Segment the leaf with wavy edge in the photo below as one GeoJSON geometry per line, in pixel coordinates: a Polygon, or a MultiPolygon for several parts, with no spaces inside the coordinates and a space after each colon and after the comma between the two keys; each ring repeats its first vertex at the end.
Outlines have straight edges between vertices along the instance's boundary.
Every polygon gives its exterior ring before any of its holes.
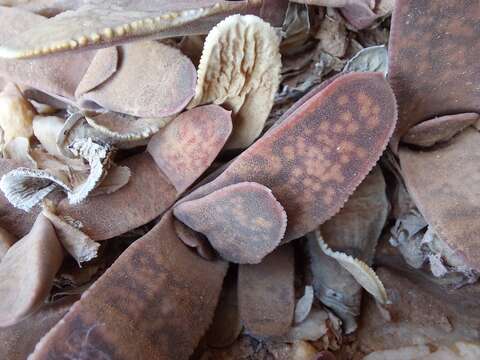
{"type": "Polygon", "coordinates": [[[345,268],[357,281],[358,283],[378,301],[383,304],[388,304],[388,297],[385,289],[381,281],[376,274],[373,269],[363,262],[344,253],[336,251],[332,251],[325,242],[322,237],[319,230],[315,230],[315,235],[319,245],[325,254],[337,260],[341,266],[345,268]]]}
{"type": "Polygon", "coordinates": [[[83,5],[72,11],[67,11],[25,30],[12,38],[5,41],[0,47],[0,57],[9,58],[17,58],[30,57],[87,48],[106,47],[144,38],[153,38],[157,39],[198,34],[205,34],[217,23],[229,15],[236,13],[249,13],[259,15],[280,24],[288,2],[283,0],[279,1],[265,0],[232,1],[212,0],[197,0],[193,2],[189,0],[172,1],[168,0],[144,0],[140,1],[124,0],[100,1],[83,5]]]}

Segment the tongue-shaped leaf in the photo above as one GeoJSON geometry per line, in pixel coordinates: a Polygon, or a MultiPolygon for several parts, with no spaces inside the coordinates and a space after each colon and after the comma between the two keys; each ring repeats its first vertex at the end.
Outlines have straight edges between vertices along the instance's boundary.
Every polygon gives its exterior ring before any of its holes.
{"type": "Polygon", "coordinates": [[[232,124],[229,112],[217,105],[208,105],[193,109],[183,113],[153,137],[149,142],[147,151],[151,154],[158,166],[180,193],[186,190],[212,163],[225,144],[232,130],[232,124]]]}
{"type": "Polygon", "coordinates": [[[33,24],[11,39],[2,42],[0,49],[0,56],[10,58],[29,57],[89,47],[105,47],[142,38],[164,38],[195,34],[205,34],[216,24],[227,16],[236,13],[249,13],[261,16],[273,21],[280,26],[288,3],[286,0],[251,0],[235,1],[213,0],[181,0],[177,1],[165,0],[142,0],[138,1],[124,0],[114,1],[96,1],[80,6],[73,11],[67,11],[47,20],[43,23],[33,24]]]}
{"type": "MultiPolygon", "coordinates": [[[[96,51],[86,51],[76,54],[66,54],[59,56],[52,56],[41,59],[26,60],[0,59],[0,77],[22,85],[31,87],[40,90],[49,94],[73,99],[74,92],[87,69],[96,51]]],[[[0,7],[0,44],[3,44],[13,37],[29,28],[42,25],[48,20],[44,17],[27,12],[19,9],[13,8],[0,7]]]]}
{"type": "Polygon", "coordinates": [[[149,233],[129,247],[95,284],[82,297],[72,308],[68,314],[43,338],[30,358],[34,360],[55,358],[96,359],[187,359],[192,352],[212,320],[227,267],[225,262],[211,262],[202,259],[187,248],[178,238],[175,233],[172,213],[167,213],[160,222],[149,233]]]}
{"type": "Polygon", "coordinates": [[[214,180],[196,190],[183,201],[197,199],[231,184],[247,181],[257,182],[271,189],[275,197],[287,211],[288,223],[285,240],[291,240],[306,234],[335,214],[368,173],[382,153],[394,128],[396,120],[396,106],[393,94],[388,84],[380,73],[352,73],[341,76],[317,93],[309,98],[278,125],[273,128],[232,162],[223,173],[214,180]]]}
{"type": "MultiPolygon", "coordinates": [[[[118,69],[108,81],[83,94],[77,93],[77,103],[80,107],[96,109],[100,108],[141,117],[162,117],[178,113],[183,109],[194,95],[196,80],[196,71],[190,60],[177,49],[155,41],[142,41],[123,46],[118,49],[121,63],[118,69]]],[[[105,69],[97,65],[97,69],[90,67],[87,74],[98,72],[104,75],[105,69]]]]}
{"type": "Polygon", "coordinates": [[[391,143],[396,148],[401,137],[414,125],[422,121],[438,116],[460,113],[480,111],[480,68],[480,48],[478,44],[480,29],[478,22],[480,15],[480,7],[477,1],[460,0],[430,1],[426,0],[397,0],[392,21],[389,51],[389,66],[388,77],[399,103],[399,124],[391,143]]]}
{"type": "Polygon", "coordinates": [[[175,217],[191,228],[204,234],[221,256],[227,260],[238,263],[259,263],[263,257],[277,247],[284,234],[287,222],[286,214],[283,208],[274,197],[269,189],[260,184],[248,182],[237,183],[216,191],[200,199],[185,202],[174,208],[175,217]]]}

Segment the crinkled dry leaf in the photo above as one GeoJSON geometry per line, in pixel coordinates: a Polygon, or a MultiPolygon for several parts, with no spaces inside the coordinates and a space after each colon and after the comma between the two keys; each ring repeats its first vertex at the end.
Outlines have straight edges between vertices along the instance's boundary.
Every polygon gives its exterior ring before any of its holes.
{"type": "Polygon", "coordinates": [[[19,88],[14,83],[8,83],[0,94],[0,126],[3,131],[3,137],[2,142],[7,143],[17,137],[22,137],[29,138],[33,135],[32,122],[36,112],[34,108],[30,103],[23,95],[19,88]]]}
{"type": "Polygon", "coordinates": [[[29,233],[10,247],[0,263],[0,326],[5,327],[17,323],[38,309],[43,303],[48,294],[53,283],[54,276],[60,267],[64,257],[63,250],[56,236],[54,228],[47,218],[40,214],[29,233]]]}
{"type": "Polygon", "coordinates": [[[354,56],[348,61],[343,70],[344,73],[353,72],[370,72],[370,71],[383,73],[386,77],[388,70],[388,57],[387,48],[383,45],[378,46],[373,46],[365,48],[361,50],[354,56]]]}
{"type": "Polygon", "coordinates": [[[418,124],[409,129],[407,133],[402,137],[401,141],[406,143],[424,147],[429,147],[440,142],[445,142],[449,140],[454,136],[469,126],[474,125],[479,120],[480,115],[476,113],[462,113],[464,114],[449,115],[438,117],[418,124]]]}
{"type": "Polygon", "coordinates": [[[62,158],[63,154],[58,149],[56,140],[61,132],[65,122],[62,118],[55,116],[36,116],[33,120],[33,133],[40,143],[49,154],[62,158]]]}
{"type": "Polygon", "coordinates": [[[35,360],[62,357],[79,359],[88,354],[88,358],[109,358],[118,357],[127,359],[142,358],[188,359],[212,320],[227,267],[225,262],[211,262],[202,259],[192,252],[177,238],[173,225],[173,216],[169,212],[150,232],[132,244],[92,287],[84,293],[80,301],[76,303],[65,317],[40,341],[30,358],[35,360]]]}
{"type": "Polygon", "coordinates": [[[253,335],[262,336],[277,336],[286,334],[291,327],[293,322],[295,302],[294,293],[294,250],[292,244],[287,244],[267,256],[260,264],[239,266],[238,285],[238,293],[240,316],[247,331],[253,335]]]}
{"type": "Polygon", "coordinates": [[[147,152],[138,155],[134,155],[119,163],[119,165],[128,167],[132,173],[129,182],[118,191],[107,195],[100,195],[88,198],[83,203],[73,206],[64,199],[59,205],[59,215],[69,216],[80,221],[83,225],[82,231],[95,240],[106,240],[134,229],[151,221],[172,206],[176,198],[176,192],[174,188],[160,171],[151,157],[147,152]]]}
{"type": "MultiPolygon", "coordinates": [[[[291,328],[285,337],[287,341],[291,342],[300,340],[305,341],[316,341],[326,336],[330,336],[329,332],[333,329],[333,333],[341,334],[341,328],[331,329],[333,323],[330,322],[330,317],[335,315],[330,314],[325,310],[317,308],[313,308],[307,318],[301,323],[297,324],[291,328]]],[[[341,325],[341,321],[337,319],[337,323],[341,325]]]]}
{"type": "Polygon", "coordinates": [[[395,93],[399,106],[399,124],[391,141],[395,150],[400,139],[414,124],[442,115],[470,112],[480,113],[480,61],[480,49],[477,45],[480,32],[478,25],[479,4],[474,1],[457,0],[433,1],[402,0],[398,1],[393,15],[389,48],[389,80],[395,93]]]}
{"type": "Polygon", "coordinates": [[[31,154],[30,143],[29,139],[24,137],[18,137],[8,142],[3,148],[3,157],[14,161],[20,163],[27,165],[33,168],[38,167],[37,163],[31,154]]]}
{"type": "Polygon", "coordinates": [[[367,264],[344,253],[336,251],[332,251],[323,240],[319,231],[315,231],[315,235],[320,246],[324,253],[338,261],[340,265],[346,269],[365,290],[375,297],[376,300],[383,304],[388,303],[388,298],[384,286],[372,268],[370,268],[367,264]]]}
{"type": "Polygon", "coordinates": [[[193,100],[189,103],[189,108],[204,104],[213,103],[222,105],[233,112],[234,126],[233,133],[226,148],[244,148],[250,145],[260,134],[272,107],[275,93],[278,87],[280,78],[281,60],[279,49],[279,38],[271,26],[258,17],[250,15],[233,15],[224,20],[212,29],[206,38],[203,51],[198,70],[198,80],[193,100]]]}
{"type": "Polygon", "coordinates": [[[73,225],[73,222],[69,222],[64,218],[59,217],[55,212],[56,211],[51,203],[45,202],[43,208],[42,214],[49,219],[55,229],[58,239],[62,244],[66,251],[76,260],[79,265],[83,262],[87,262],[96,257],[100,244],[94,241],[84,234],[80,229],[73,225]]]}
{"type": "Polygon", "coordinates": [[[302,322],[306,319],[309,314],[312,307],[314,297],[313,286],[305,286],[305,290],[304,294],[297,302],[295,308],[294,323],[297,324],[302,322]]]}
{"type": "Polygon", "coordinates": [[[85,93],[79,95],[76,101],[80,108],[95,110],[100,108],[140,117],[164,117],[179,113],[188,103],[194,95],[196,74],[195,68],[189,59],[177,49],[162,43],[154,41],[144,41],[128,44],[118,48],[121,58],[121,65],[109,80],[85,93]]]}
{"type": "Polygon", "coordinates": [[[86,48],[107,47],[112,45],[126,42],[132,39],[153,38],[160,39],[186,35],[205,34],[216,24],[227,16],[236,13],[249,13],[261,16],[277,25],[281,24],[288,2],[284,0],[243,1],[197,0],[193,3],[189,0],[172,1],[168,0],[140,1],[122,0],[114,1],[98,1],[85,3],[81,2],[72,8],[76,11],[67,11],[43,22],[35,23],[26,28],[21,29],[17,36],[2,42],[0,49],[0,56],[7,57],[28,57],[72,50],[79,48],[86,48]]]}
{"type": "Polygon", "coordinates": [[[173,210],[175,217],[191,228],[205,235],[211,244],[224,259],[237,263],[259,263],[263,258],[277,247],[283,237],[286,228],[287,218],[284,209],[272,194],[271,190],[260,184],[249,182],[241,182],[213,192],[202,198],[190,201],[184,202],[177,206],[173,210]]]}
{"type": "Polygon", "coordinates": [[[1,260],[8,250],[17,240],[11,233],[4,229],[0,227],[0,262],[2,261],[1,260]]]}
{"type": "Polygon", "coordinates": [[[429,151],[413,150],[401,146],[399,155],[403,174],[409,192],[421,213],[437,235],[462,257],[467,265],[476,270],[480,270],[480,248],[478,244],[478,235],[480,231],[480,223],[476,220],[478,216],[480,207],[480,183],[477,179],[480,172],[479,156],[480,152],[480,134],[476,129],[468,128],[449,141],[445,146],[439,146],[429,151]]]}
{"type": "Polygon", "coordinates": [[[179,194],[183,192],[194,183],[206,169],[210,166],[225,144],[232,131],[232,124],[229,112],[216,105],[206,105],[185,112],[180,115],[151,139],[146,150],[151,154],[159,168],[176,188],[179,194]]]}
{"type": "Polygon", "coordinates": [[[232,161],[226,169],[213,181],[198,188],[181,201],[197,199],[226,186],[245,181],[257,182],[270,188],[287,213],[288,222],[285,241],[298,238],[313,230],[335,214],[372,168],[383,151],[394,128],[396,119],[396,108],[394,96],[381,73],[348,73],[337,78],[324,87],[300,100],[301,105],[292,110],[285,119],[271,129],[260,139],[232,161]]]}
{"type": "Polygon", "coordinates": [[[333,56],[340,58],[344,56],[347,50],[348,46],[347,31],[344,22],[341,17],[337,12],[331,11],[328,8],[327,14],[322,21],[319,29],[315,35],[315,38],[319,40],[318,48],[328,53],[333,56]]]}
{"type": "MultiPolygon", "coordinates": [[[[22,85],[28,86],[46,93],[50,95],[73,100],[75,90],[80,82],[96,51],[84,51],[79,53],[46,57],[41,59],[23,60],[14,60],[0,59],[0,77],[22,85]]],[[[49,20],[41,16],[16,8],[12,8],[0,7],[0,44],[4,44],[24,31],[37,26],[42,26],[49,20]]],[[[72,24],[67,25],[69,28],[72,24]]]]}
{"type": "Polygon", "coordinates": [[[49,304],[45,304],[39,311],[32,315],[27,319],[13,326],[0,330],[0,358],[11,360],[25,360],[28,356],[34,350],[35,346],[41,339],[67,312],[74,302],[78,300],[79,296],[65,297],[59,300],[49,304]]]}

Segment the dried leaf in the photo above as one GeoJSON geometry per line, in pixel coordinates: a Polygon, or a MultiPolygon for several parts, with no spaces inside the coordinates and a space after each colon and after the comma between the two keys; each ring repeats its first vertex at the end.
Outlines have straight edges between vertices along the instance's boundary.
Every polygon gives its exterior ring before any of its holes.
{"type": "Polygon", "coordinates": [[[295,301],[294,296],[294,259],[293,246],[289,244],[278,249],[263,260],[260,264],[239,266],[238,285],[238,293],[240,316],[247,331],[253,335],[262,336],[276,336],[283,335],[288,332],[292,325],[294,314],[295,301]]]}
{"type": "Polygon", "coordinates": [[[368,72],[372,71],[377,72],[382,72],[386,77],[388,70],[388,55],[386,47],[383,45],[378,46],[373,46],[365,48],[361,50],[354,56],[348,61],[343,70],[344,73],[353,72],[368,72]]]}
{"type": "Polygon", "coordinates": [[[226,148],[244,148],[251,144],[260,134],[273,105],[274,96],[279,84],[281,61],[279,50],[279,38],[271,26],[258,17],[250,15],[233,15],[221,22],[211,30],[206,39],[198,70],[198,80],[195,92],[195,96],[188,107],[192,108],[199,105],[211,103],[222,105],[233,112],[234,128],[232,136],[226,148]]]}
{"type": "Polygon", "coordinates": [[[55,116],[36,116],[33,120],[33,132],[35,136],[48,153],[62,159],[63,155],[58,149],[56,141],[63,127],[65,122],[62,118],[55,116]]]}
{"type": "Polygon", "coordinates": [[[23,95],[19,88],[14,83],[9,83],[0,94],[0,126],[3,131],[3,137],[2,142],[7,143],[17,137],[22,137],[29,138],[33,135],[32,122],[36,112],[34,108],[23,95]]]}
{"type": "Polygon", "coordinates": [[[110,194],[119,190],[124,186],[127,185],[131,177],[131,172],[129,168],[125,166],[112,166],[103,181],[96,187],[90,195],[93,196],[106,194],[110,194]]]}
{"type": "Polygon", "coordinates": [[[328,53],[333,56],[340,58],[344,56],[347,50],[348,45],[347,32],[344,22],[339,14],[333,11],[327,10],[327,14],[323,20],[318,31],[315,35],[315,38],[319,40],[318,48],[328,53]]]}
{"type": "Polygon", "coordinates": [[[148,145],[147,150],[152,156],[160,169],[175,187],[179,194],[183,192],[195,182],[206,169],[210,166],[221,150],[231,133],[232,125],[229,112],[216,105],[206,105],[185,112],[180,115],[151,139],[148,145]]]}
{"type": "Polygon", "coordinates": [[[96,257],[100,244],[92,240],[79,229],[70,222],[67,222],[66,219],[58,216],[54,207],[51,203],[45,202],[43,206],[42,214],[49,219],[55,229],[58,239],[62,244],[66,251],[76,260],[79,265],[83,262],[89,261],[96,257]]]}
{"type": "Polygon", "coordinates": [[[85,93],[78,95],[77,102],[80,108],[92,110],[104,109],[140,117],[152,117],[156,118],[168,116],[178,113],[185,107],[194,95],[196,71],[191,61],[178,50],[170,46],[154,41],[143,41],[125,45],[119,48],[120,55],[122,60],[121,65],[109,80],[85,93]]]}
{"type": "Polygon", "coordinates": [[[258,263],[280,243],[285,231],[287,220],[285,212],[281,205],[274,197],[269,189],[257,183],[244,182],[228,186],[199,199],[185,202],[173,208],[175,217],[191,228],[205,235],[211,244],[223,258],[236,263],[258,263]]]}
{"type": "Polygon", "coordinates": [[[475,124],[479,120],[480,115],[476,113],[462,113],[464,114],[448,115],[439,117],[425,121],[410,128],[406,134],[402,137],[401,141],[406,143],[424,147],[429,147],[441,142],[445,142],[449,140],[454,136],[468,127],[475,124]]]}
{"type": "Polygon", "coordinates": [[[19,163],[22,163],[31,167],[35,169],[38,165],[35,159],[31,156],[30,142],[28,138],[22,137],[17,137],[10,141],[4,146],[3,151],[3,156],[5,159],[9,159],[19,163]]]}
{"type": "Polygon", "coordinates": [[[225,263],[205,261],[192,252],[176,237],[173,225],[173,216],[169,212],[150,232],[130,246],[96,283],[85,292],[81,299],[57,325],[40,341],[31,357],[33,359],[45,359],[59,356],[75,358],[86,356],[90,358],[110,358],[119,356],[123,358],[146,358],[185,359],[189,357],[212,320],[222,283],[227,267],[225,263]],[[147,316],[152,321],[144,321],[147,316]],[[125,339],[135,339],[135,341],[125,341],[125,339]]]}
{"type": "Polygon", "coordinates": [[[54,276],[60,267],[64,257],[62,248],[56,236],[55,231],[49,220],[42,215],[39,215],[30,232],[10,247],[0,263],[0,326],[4,327],[12,325],[20,321],[34,312],[42,305],[48,294],[53,283],[54,276]]]}
{"type": "Polygon", "coordinates": [[[295,309],[294,323],[297,324],[302,322],[306,319],[309,314],[312,307],[314,297],[313,288],[312,286],[305,286],[305,290],[304,294],[297,302],[295,309]]]}

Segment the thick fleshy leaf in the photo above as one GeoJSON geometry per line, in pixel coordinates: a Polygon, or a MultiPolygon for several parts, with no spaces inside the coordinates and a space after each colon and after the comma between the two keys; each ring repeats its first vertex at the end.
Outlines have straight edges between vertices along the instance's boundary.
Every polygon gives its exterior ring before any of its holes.
{"type": "Polygon", "coordinates": [[[293,323],[295,303],[294,290],[294,250],[292,245],[288,244],[278,249],[263,260],[260,264],[239,266],[238,285],[238,291],[240,316],[244,325],[248,332],[258,336],[278,336],[287,334],[293,323]]]}
{"type": "Polygon", "coordinates": [[[30,57],[83,48],[106,47],[140,38],[155,38],[159,39],[194,34],[205,34],[216,24],[227,16],[236,13],[249,13],[261,16],[271,21],[276,25],[281,25],[288,1],[284,0],[235,1],[213,0],[197,0],[193,2],[189,0],[172,1],[168,0],[143,0],[133,2],[129,0],[118,0],[114,1],[88,2],[87,4],[77,3],[72,4],[75,11],[67,11],[41,23],[32,24],[16,36],[2,43],[0,47],[0,57],[30,57]]]}
{"type": "MultiPolygon", "coordinates": [[[[177,49],[162,43],[154,41],[143,41],[125,45],[119,48],[121,60],[121,65],[108,81],[82,94],[78,94],[77,103],[82,108],[95,110],[100,108],[140,117],[163,117],[178,113],[184,108],[193,96],[196,82],[196,71],[190,60],[177,49]]],[[[87,76],[96,71],[90,67],[87,72],[87,76]]]]}
{"type": "Polygon", "coordinates": [[[17,240],[11,233],[0,227],[0,262],[1,260],[8,250],[17,240]]]}
{"type": "Polygon", "coordinates": [[[229,112],[217,105],[206,105],[182,113],[150,140],[147,150],[152,156],[158,166],[180,193],[186,190],[212,163],[225,144],[232,130],[232,124],[229,112]]]}
{"type": "Polygon", "coordinates": [[[271,190],[260,184],[248,182],[242,182],[217,190],[202,198],[182,203],[173,209],[175,217],[191,228],[205,235],[213,246],[222,257],[229,261],[237,263],[259,263],[264,257],[278,246],[285,232],[287,221],[285,211],[272,194],[271,190]]]}
{"type": "Polygon", "coordinates": [[[0,263],[0,327],[10,326],[20,321],[38,309],[48,295],[53,284],[54,277],[64,258],[63,250],[56,236],[54,228],[47,218],[40,214],[34,224],[29,234],[24,237],[11,246],[0,263]]]}
{"type": "Polygon", "coordinates": [[[291,240],[304,235],[335,214],[368,173],[381,155],[395,126],[396,118],[396,106],[393,94],[388,84],[380,73],[350,73],[337,78],[318,92],[302,100],[302,104],[290,113],[288,117],[272,128],[260,139],[230,163],[224,172],[211,182],[197,189],[182,201],[197,199],[226,186],[245,181],[257,182],[268,187],[287,212],[288,222],[285,240],[291,240]]]}
{"type": "Polygon", "coordinates": [[[479,244],[480,224],[477,220],[480,214],[480,182],[478,178],[480,173],[480,133],[474,129],[465,129],[464,131],[452,139],[444,146],[428,151],[417,151],[402,147],[399,154],[403,175],[409,192],[418,208],[436,234],[463,258],[467,264],[476,270],[480,270],[480,248],[479,244]]]}
{"type": "Polygon", "coordinates": [[[467,127],[475,124],[480,117],[480,115],[476,113],[463,113],[465,114],[447,115],[425,121],[410,128],[407,133],[403,136],[402,141],[403,142],[423,147],[428,147],[440,142],[445,142],[449,140],[467,127]]]}
{"type": "Polygon", "coordinates": [[[113,194],[100,195],[89,198],[83,203],[72,206],[65,200],[60,203],[58,209],[59,214],[78,220],[83,224],[82,231],[94,240],[105,240],[122,234],[149,222],[160,215],[172,205],[176,196],[176,191],[159,170],[154,161],[147,152],[127,158],[119,164],[129,168],[132,174],[129,183],[113,194]]]}
{"type": "Polygon", "coordinates": [[[25,360],[28,356],[34,350],[35,346],[48,331],[66,314],[68,310],[78,298],[77,296],[69,296],[49,304],[44,305],[39,311],[27,319],[13,326],[0,330],[0,358],[11,360],[25,360]]]}
{"type": "Polygon", "coordinates": [[[480,48],[477,44],[480,33],[478,22],[480,15],[480,4],[474,1],[460,0],[431,1],[427,0],[397,0],[393,15],[389,49],[389,80],[396,95],[399,105],[399,124],[391,143],[396,148],[401,137],[414,125],[422,121],[445,115],[469,112],[480,112],[480,61],[480,48]]]}
{"type": "MultiPolygon", "coordinates": [[[[48,94],[73,99],[74,93],[84,74],[88,68],[92,59],[96,51],[85,51],[77,54],[67,54],[59,56],[52,56],[41,59],[19,61],[11,59],[0,59],[0,77],[22,85],[31,87],[44,92],[48,94]]],[[[32,27],[41,26],[48,20],[42,16],[36,15],[20,9],[12,8],[0,7],[0,44],[3,44],[22,32],[32,27]]]]}
{"type": "Polygon", "coordinates": [[[47,334],[37,346],[30,359],[35,360],[61,357],[72,358],[173,359],[187,359],[192,352],[212,320],[227,267],[225,262],[210,262],[202,259],[192,252],[177,238],[173,225],[173,216],[169,212],[150,232],[130,246],[106,272],[82,297],[72,308],[68,314],[47,334]]]}

